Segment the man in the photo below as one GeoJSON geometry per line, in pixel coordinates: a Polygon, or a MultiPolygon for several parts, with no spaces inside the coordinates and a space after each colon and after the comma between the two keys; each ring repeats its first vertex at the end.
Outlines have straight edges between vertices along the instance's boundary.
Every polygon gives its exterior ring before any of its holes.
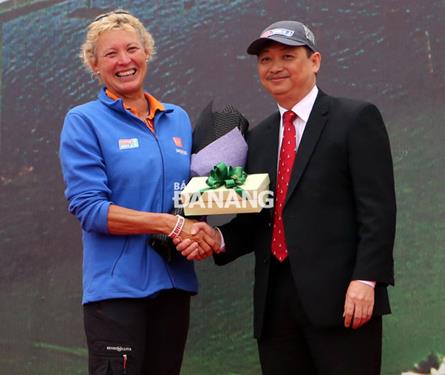
{"type": "MultiPolygon", "coordinates": [[[[386,287],[393,282],[393,248],[396,212],[392,162],[388,137],[381,115],[374,105],[359,101],[329,96],[316,87],[316,77],[320,67],[321,56],[316,47],[313,34],[304,24],[294,21],[280,21],[269,26],[247,49],[248,54],[257,55],[257,65],[260,81],[277,103],[279,109],[251,131],[248,138],[249,150],[247,168],[248,173],[270,173],[271,189],[275,191],[275,207],[257,214],[238,215],[234,220],[220,228],[222,238],[214,231],[215,240],[223,242],[223,250],[214,256],[216,264],[223,265],[250,251],[255,251],[254,332],[257,339],[262,372],[266,375],[309,374],[332,375],[375,375],[380,373],[382,332],[382,315],[391,313],[386,287]]],[[[197,245],[185,241],[177,246],[189,259],[195,257],[197,245]]],[[[196,230],[201,229],[201,224],[195,224],[196,230]]]]}

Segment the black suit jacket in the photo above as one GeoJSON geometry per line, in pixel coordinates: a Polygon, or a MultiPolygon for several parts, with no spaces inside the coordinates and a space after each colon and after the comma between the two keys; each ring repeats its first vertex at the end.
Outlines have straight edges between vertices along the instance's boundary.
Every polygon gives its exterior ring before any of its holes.
{"type": "MultiPolygon", "coordinates": [[[[389,313],[390,309],[386,286],[393,283],[393,250],[396,210],[392,161],[388,137],[380,112],[373,104],[348,99],[331,97],[320,91],[315,102],[298,149],[283,212],[288,255],[297,290],[304,308],[312,323],[321,326],[341,325],[346,291],[351,280],[376,280],[374,316],[389,313]]],[[[226,246],[225,252],[215,255],[215,262],[219,265],[225,264],[248,252],[255,251],[254,323],[255,337],[261,337],[268,284],[273,216],[273,209],[263,209],[260,214],[241,214],[229,223],[221,227],[226,246]]],[[[248,173],[269,173],[271,180],[270,190],[274,190],[276,181],[280,116],[277,111],[251,131],[248,136],[249,151],[247,165],[248,173]]]]}

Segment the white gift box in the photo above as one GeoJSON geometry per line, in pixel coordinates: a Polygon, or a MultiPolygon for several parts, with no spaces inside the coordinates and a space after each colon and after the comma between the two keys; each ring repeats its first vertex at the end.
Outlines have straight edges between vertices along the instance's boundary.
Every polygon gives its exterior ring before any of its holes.
{"type": "Polygon", "coordinates": [[[268,190],[270,181],[269,177],[267,173],[255,174],[248,175],[244,184],[239,186],[242,190],[242,197],[232,188],[227,188],[224,186],[214,189],[203,190],[209,188],[206,183],[207,177],[193,177],[180,194],[182,203],[184,207],[184,214],[187,216],[210,215],[245,213],[255,213],[259,212],[264,208],[268,208],[273,206],[273,194],[268,190]]]}

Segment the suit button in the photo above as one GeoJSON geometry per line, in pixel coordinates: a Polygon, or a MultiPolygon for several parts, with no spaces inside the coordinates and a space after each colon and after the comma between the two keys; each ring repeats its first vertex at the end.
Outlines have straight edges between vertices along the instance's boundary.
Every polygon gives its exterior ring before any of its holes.
{"type": "Polygon", "coordinates": [[[265,257],[267,258],[264,258],[263,262],[264,264],[268,264],[270,261],[270,257],[265,257]]]}
{"type": "Polygon", "coordinates": [[[268,222],[267,225],[268,227],[272,227],[272,222],[268,222]]]}

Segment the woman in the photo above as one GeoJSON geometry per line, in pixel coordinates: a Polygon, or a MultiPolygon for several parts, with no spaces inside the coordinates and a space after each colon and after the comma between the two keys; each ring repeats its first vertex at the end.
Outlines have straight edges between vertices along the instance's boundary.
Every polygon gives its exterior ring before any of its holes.
{"type": "Polygon", "coordinates": [[[89,353],[89,374],[179,374],[189,322],[189,309],[190,295],[197,293],[197,282],[192,263],[179,255],[169,262],[151,247],[150,234],[163,233],[173,237],[196,239],[204,251],[209,251],[212,241],[202,233],[191,236],[192,221],[166,213],[172,209],[174,191],[189,179],[189,159],[191,148],[191,125],[186,112],[177,106],[160,102],[144,90],[143,85],[147,70],[147,63],[154,54],[154,40],[138,19],[125,11],[118,10],[98,16],[89,26],[81,54],[85,65],[104,85],[96,100],[73,108],[66,116],[61,136],[60,155],[70,212],[80,220],[83,232],[83,289],[84,321],[89,353]]]}

